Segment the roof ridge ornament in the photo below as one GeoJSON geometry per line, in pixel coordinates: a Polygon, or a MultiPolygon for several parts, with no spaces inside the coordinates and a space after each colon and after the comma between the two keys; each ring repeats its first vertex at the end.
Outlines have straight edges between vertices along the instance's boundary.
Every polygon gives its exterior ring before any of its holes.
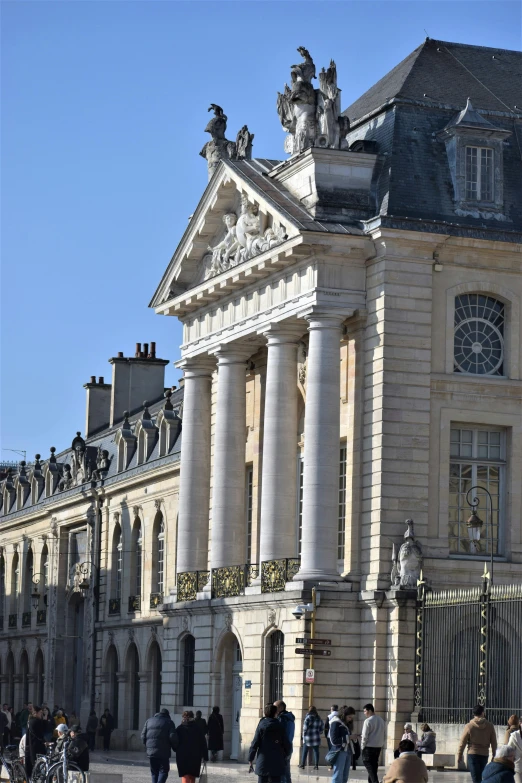
{"type": "Polygon", "coordinates": [[[291,87],[285,84],[284,93],[278,93],[277,109],[282,126],[288,133],[285,143],[285,151],[293,155],[298,154],[311,147],[317,147],[335,149],[348,149],[347,134],[350,128],[349,118],[341,114],[340,90],[337,85],[337,73],[335,61],[331,60],[328,69],[322,68],[319,77],[319,90],[313,87],[311,80],[316,78],[316,69],[312,57],[306,48],[300,46],[297,51],[305,58],[302,63],[291,66],[291,87]]]}
{"type": "Polygon", "coordinates": [[[206,143],[199,154],[207,160],[209,181],[221,160],[249,160],[252,156],[252,143],[255,135],[249,132],[247,125],[243,126],[239,131],[234,142],[227,140],[225,134],[227,127],[227,118],[221,106],[212,103],[207,111],[214,111],[214,115],[204,130],[211,135],[212,140],[206,143]]]}

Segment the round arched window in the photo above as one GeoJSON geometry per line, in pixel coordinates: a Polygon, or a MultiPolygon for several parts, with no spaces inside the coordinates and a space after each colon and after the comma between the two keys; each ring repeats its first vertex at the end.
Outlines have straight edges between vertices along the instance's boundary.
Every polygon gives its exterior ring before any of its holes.
{"type": "Polygon", "coordinates": [[[464,294],[456,297],[455,302],[454,357],[454,371],[469,374],[503,375],[504,347],[504,304],[492,297],[479,294],[464,294]]]}

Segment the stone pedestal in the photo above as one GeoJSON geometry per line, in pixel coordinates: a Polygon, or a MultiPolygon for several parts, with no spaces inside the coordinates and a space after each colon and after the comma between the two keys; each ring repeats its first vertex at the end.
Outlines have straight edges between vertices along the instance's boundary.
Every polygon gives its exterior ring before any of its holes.
{"type": "Polygon", "coordinates": [[[301,567],[295,577],[296,581],[311,580],[336,581],[340,579],[337,567],[338,509],[340,435],[340,326],[345,316],[338,312],[322,311],[308,316],[310,337],[309,344],[305,420],[304,453],[304,476],[301,567]]]}

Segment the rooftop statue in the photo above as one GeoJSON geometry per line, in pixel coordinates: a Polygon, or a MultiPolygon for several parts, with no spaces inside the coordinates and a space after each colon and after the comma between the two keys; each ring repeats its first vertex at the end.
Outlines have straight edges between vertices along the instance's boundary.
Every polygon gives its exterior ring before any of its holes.
{"type": "Polygon", "coordinates": [[[236,137],[236,142],[228,141],[225,136],[227,125],[227,117],[220,106],[212,103],[207,111],[214,111],[214,115],[204,130],[211,135],[212,140],[206,143],[199,154],[207,160],[209,180],[220,161],[228,159],[234,160],[251,159],[254,134],[250,134],[246,125],[241,128],[236,137]]]}
{"type": "Polygon", "coordinates": [[[316,69],[312,57],[306,48],[300,46],[297,51],[303,56],[303,62],[291,66],[291,86],[285,85],[284,93],[278,93],[277,108],[282,127],[289,133],[285,142],[285,150],[292,155],[297,154],[313,146],[336,149],[348,149],[346,137],[350,127],[348,118],[341,116],[340,91],[337,85],[337,74],[335,62],[331,60],[328,70],[322,69],[319,75],[319,89],[314,88],[311,80],[316,78],[316,69]]]}

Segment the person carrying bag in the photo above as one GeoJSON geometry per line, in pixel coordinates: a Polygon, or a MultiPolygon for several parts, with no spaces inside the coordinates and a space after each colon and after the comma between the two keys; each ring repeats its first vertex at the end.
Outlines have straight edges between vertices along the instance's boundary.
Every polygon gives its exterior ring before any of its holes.
{"type": "Polygon", "coordinates": [[[352,755],[352,749],[350,741],[350,731],[346,723],[348,716],[348,707],[343,712],[341,716],[335,716],[330,719],[330,726],[329,735],[331,744],[331,748],[326,755],[326,762],[333,767],[332,783],[347,783],[350,770],[352,755]]]}

